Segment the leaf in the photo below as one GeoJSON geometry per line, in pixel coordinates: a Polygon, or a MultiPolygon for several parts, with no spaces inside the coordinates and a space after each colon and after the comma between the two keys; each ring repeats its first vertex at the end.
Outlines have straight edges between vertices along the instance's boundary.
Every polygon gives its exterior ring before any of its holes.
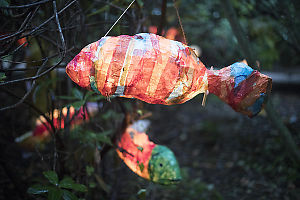
{"type": "Polygon", "coordinates": [[[57,96],[57,98],[64,100],[76,100],[79,98],[72,96],[57,96]]]}
{"type": "Polygon", "coordinates": [[[96,183],[94,182],[89,182],[89,188],[95,188],[96,187],[96,183]]]}
{"type": "Polygon", "coordinates": [[[98,134],[96,135],[97,141],[107,144],[112,145],[111,139],[107,136],[103,134],[98,134]]]}
{"type": "Polygon", "coordinates": [[[83,192],[87,192],[87,187],[85,185],[81,184],[76,184],[76,183],[72,185],[72,189],[76,191],[83,192]]]}
{"type": "Polygon", "coordinates": [[[59,187],[68,189],[72,189],[72,185],[75,184],[75,183],[72,178],[68,177],[65,177],[64,179],[60,181],[59,186],[59,187]]]}
{"type": "Polygon", "coordinates": [[[85,94],[84,99],[84,100],[88,100],[90,96],[91,96],[95,93],[91,91],[89,91],[85,94]]]}
{"type": "Polygon", "coordinates": [[[87,191],[87,187],[84,185],[75,183],[70,177],[65,177],[59,184],[60,187],[63,188],[68,189],[72,189],[76,191],[85,192],[87,191]]]}
{"type": "Polygon", "coordinates": [[[145,200],[146,198],[146,189],[140,189],[137,194],[138,198],[141,200],[145,200]]]}
{"type": "Polygon", "coordinates": [[[143,147],[139,146],[138,145],[137,149],[142,152],[143,152],[143,147]]]}
{"type": "Polygon", "coordinates": [[[6,77],[5,73],[1,72],[0,73],[0,82],[4,81],[2,80],[5,79],[6,77]]]}
{"type": "Polygon", "coordinates": [[[107,98],[101,95],[96,95],[98,96],[92,96],[88,98],[90,99],[87,99],[91,102],[95,102],[103,99],[105,99],[107,98]]]}
{"type": "Polygon", "coordinates": [[[27,191],[27,193],[32,194],[41,194],[46,193],[48,192],[48,188],[44,186],[40,185],[34,185],[30,187],[29,187],[27,191]]]}
{"type": "Polygon", "coordinates": [[[143,172],[144,168],[144,164],[142,163],[138,164],[139,167],[141,172],[143,172]]]}
{"type": "Polygon", "coordinates": [[[51,187],[49,190],[47,199],[50,200],[60,200],[63,194],[63,190],[60,189],[55,187],[51,187]]]}
{"type": "Polygon", "coordinates": [[[85,100],[79,100],[81,101],[76,101],[71,104],[75,109],[79,109],[81,107],[85,104],[85,100]]]}
{"type": "Polygon", "coordinates": [[[49,180],[49,182],[55,185],[58,185],[58,177],[56,172],[54,171],[45,171],[47,172],[43,172],[44,176],[49,180]]]}
{"type": "Polygon", "coordinates": [[[72,95],[78,99],[81,100],[83,100],[83,93],[79,90],[77,88],[73,88],[72,91],[72,95]]]}
{"type": "Polygon", "coordinates": [[[91,176],[94,172],[94,167],[90,166],[86,166],[86,171],[88,176],[91,176]]]}
{"type": "Polygon", "coordinates": [[[137,0],[138,3],[142,8],[144,4],[143,0],[137,0]]]}
{"type": "Polygon", "coordinates": [[[65,190],[63,190],[63,195],[62,196],[64,200],[76,200],[79,199],[75,196],[77,195],[75,195],[69,191],[65,190]]]}

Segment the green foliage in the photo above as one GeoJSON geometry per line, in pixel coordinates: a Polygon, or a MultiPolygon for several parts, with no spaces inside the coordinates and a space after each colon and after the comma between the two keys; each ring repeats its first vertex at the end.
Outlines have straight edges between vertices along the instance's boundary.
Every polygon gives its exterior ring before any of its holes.
{"type": "Polygon", "coordinates": [[[112,130],[106,131],[100,132],[102,133],[97,133],[92,131],[81,129],[83,128],[78,127],[78,128],[71,132],[71,137],[78,140],[79,141],[84,144],[95,144],[96,146],[100,146],[103,144],[104,144],[113,145],[109,136],[112,132],[112,130]]]}
{"type": "Polygon", "coordinates": [[[5,73],[1,72],[0,73],[0,82],[3,82],[6,77],[5,73]]]}
{"type": "Polygon", "coordinates": [[[92,91],[87,91],[85,94],[78,89],[76,88],[72,88],[72,95],[68,96],[58,96],[59,99],[66,100],[70,100],[74,101],[73,103],[69,104],[68,105],[68,106],[72,106],[76,109],[78,109],[83,106],[86,102],[93,102],[98,101],[104,99],[105,99],[105,97],[96,93],[92,91]]]}
{"type": "Polygon", "coordinates": [[[64,177],[61,181],[59,181],[57,173],[54,171],[47,171],[42,173],[44,174],[50,184],[45,185],[37,184],[32,186],[28,188],[27,193],[34,195],[43,195],[47,194],[47,199],[50,200],[61,200],[59,199],[68,200],[77,200],[78,198],[76,195],[68,190],[72,190],[78,192],[87,192],[87,187],[84,185],[76,183],[75,182],[72,178],[68,177],[64,177]]]}
{"type": "Polygon", "coordinates": [[[44,176],[47,178],[50,183],[56,186],[58,185],[58,177],[55,171],[45,171],[47,172],[43,172],[44,176]]]}
{"type": "MultiPolygon", "coordinates": [[[[0,7],[3,7],[1,6],[5,7],[9,6],[10,0],[0,0],[0,7]]],[[[3,14],[8,16],[8,14],[9,16],[11,12],[9,11],[11,10],[1,9],[1,11],[3,14]]]]}
{"type": "Polygon", "coordinates": [[[146,200],[146,189],[141,189],[137,192],[137,196],[139,200],[146,200]]]}

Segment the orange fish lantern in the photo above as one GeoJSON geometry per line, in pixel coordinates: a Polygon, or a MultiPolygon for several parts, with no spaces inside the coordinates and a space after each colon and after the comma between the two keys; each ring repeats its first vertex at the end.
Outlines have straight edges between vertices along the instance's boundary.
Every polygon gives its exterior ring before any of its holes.
{"type": "Polygon", "coordinates": [[[186,45],[177,41],[170,40],[154,34],[146,33],[141,33],[133,36],[123,35],[115,37],[104,37],[97,41],[86,46],[66,67],[66,71],[70,78],[81,87],[88,88],[100,93],[105,96],[117,96],[129,98],[136,98],[151,104],[163,104],[168,105],[184,103],[200,93],[213,93],[219,97],[237,111],[246,114],[251,117],[257,114],[261,109],[271,88],[271,79],[255,70],[243,63],[236,63],[220,70],[208,70],[198,58],[192,49],[186,45]]]}
{"type": "Polygon", "coordinates": [[[149,121],[145,120],[140,120],[135,122],[131,125],[127,127],[117,144],[118,148],[116,150],[119,156],[131,170],[140,176],[153,182],[166,185],[178,183],[181,179],[180,170],[178,163],[175,156],[171,150],[167,147],[162,145],[158,145],[149,140],[148,136],[145,132],[145,130],[149,124],[149,121]]]}

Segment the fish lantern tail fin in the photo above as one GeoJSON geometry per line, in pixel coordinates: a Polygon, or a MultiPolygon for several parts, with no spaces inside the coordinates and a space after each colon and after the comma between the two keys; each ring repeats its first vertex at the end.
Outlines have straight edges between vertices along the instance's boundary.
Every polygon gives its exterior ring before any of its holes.
{"type": "Polygon", "coordinates": [[[209,92],[214,94],[229,105],[236,111],[252,117],[258,114],[261,110],[267,101],[272,85],[272,79],[269,77],[253,69],[243,62],[238,62],[231,65],[220,70],[208,70],[208,87],[209,92]]]}

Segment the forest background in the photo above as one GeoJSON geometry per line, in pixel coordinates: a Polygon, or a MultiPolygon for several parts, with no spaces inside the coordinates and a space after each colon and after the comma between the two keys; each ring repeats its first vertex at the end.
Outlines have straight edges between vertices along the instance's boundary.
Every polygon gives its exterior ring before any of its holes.
{"type": "MultiPolygon", "coordinates": [[[[196,46],[201,61],[208,67],[221,68],[246,58],[249,65],[273,77],[273,88],[268,108],[252,119],[236,113],[214,96],[209,94],[205,107],[201,106],[201,95],[182,105],[171,106],[151,105],[136,100],[113,98],[109,100],[100,95],[89,92],[72,83],[65,73],[65,66],[84,46],[103,37],[118,18],[132,1],[126,0],[96,0],[92,1],[74,0],[70,1],[56,0],[26,1],[0,0],[0,121],[0,177],[0,199],[100,199],[299,199],[300,185],[299,121],[300,105],[299,101],[300,31],[300,3],[295,0],[282,1],[276,0],[263,1],[253,0],[204,0],[200,1],[192,0],[136,0],[108,35],[132,35],[142,32],[151,32],[196,46]],[[124,108],[128,112],[140,115],[150,113],[151,126],[148,134],[153,142],[165,145],[173,150],[179,162],[183,179],[179,185],[169,186],[156,185],[137,176],[126,167],[117,156],[111,144],[111,140],[120,127],[124,118],[124,108]],[[70,105],[78,108],[92,101],[98,103],[98,113],[86,123],[72,130],[68,127],[63,130],[53,129],[50,139],[37,144],[32,141],[20,144],[16,139],[34,129],[36,120],[39,116],[70,105]],[[66,188],[54,185],[61,179],[70,185],[66,188]]],[[[53,125],[53,119],[49,117],[49,123],[53,125]]]]}

